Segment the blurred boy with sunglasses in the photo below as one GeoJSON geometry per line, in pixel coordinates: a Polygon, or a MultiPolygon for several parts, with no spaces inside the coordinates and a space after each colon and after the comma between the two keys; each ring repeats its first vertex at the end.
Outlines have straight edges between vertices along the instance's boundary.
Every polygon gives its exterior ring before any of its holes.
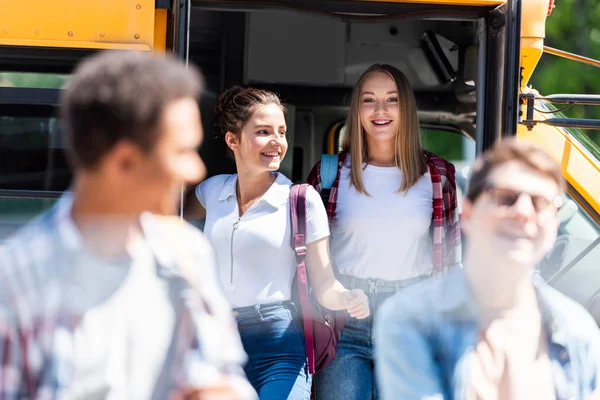
{"type": "Polygon", "coordinates": [[[463,269],[454,271],[444,278],[411,289],[389,300],[376,318],[376,371],[383,399],[572,399],[585,399],[600,386],[600,334],[594,320],[582,307],[545,284],[534,272],[535,266],[552,247],[556,238],[558,225],[557,215],[564,183],[559,165],[542,150],[522,141],[504,140],[475,163],[463,208],[463,228],[468,240],[463,269]]]}

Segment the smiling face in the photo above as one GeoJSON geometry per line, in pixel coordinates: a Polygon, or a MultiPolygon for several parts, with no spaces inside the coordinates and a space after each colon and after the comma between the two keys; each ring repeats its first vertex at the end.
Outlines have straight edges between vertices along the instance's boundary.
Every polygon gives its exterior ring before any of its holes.
{"type": "Polygon", "coordinates": [[[359,115],[361,124],[365,131],[368,140],[389,141],[393,141],[398,133],[400,121],[399,102],[397,86],[395,82],[390,75],[384,72],[374,72],[365,79],[360,95],[360,100],[359,115]]]}
{"type": "Polygon", "coordinates": [[[238,170],[251,171],[255,173],[278,170],[288,148],[286,136],[287,127],[282,109],[276,104],[258,105],[247,123],[243,126],[239,135],[227,131],[225,139],[234,154],[238,170]]]}
{"type": "Polygon", "coordinates": [[[466,201],[463,206],[463,227],[469,238],[469,246],[473,246],[480,254],[511,267],[533,268],[551,248],[556,238],[558,225],[556,204],[559,193],[559,187],[553,179],[517,161],[512,161],[497,166],[491,171],[486,188],[473,203],[466,201]]]}

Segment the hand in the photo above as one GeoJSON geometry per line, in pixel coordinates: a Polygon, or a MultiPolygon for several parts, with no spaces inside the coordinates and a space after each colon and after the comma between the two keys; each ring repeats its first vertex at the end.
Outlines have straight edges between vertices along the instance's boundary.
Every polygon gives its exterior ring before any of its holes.
{"type": "Polygon", "coordinates": [[[588,396],[586,400],[600,400],[600,389],[597,389],[588,396]]]}
{"type": "Polygon", "coordinates": [[[168,400],[247,400],[256,398],[253,389],[252,394],[248,393],[240,393],[239,388],[236,388],[232,382],[225,378],[213,385],[196,388],[191,387],[171,393],[168,400]]]}
{"type": "Polygon", "coordinates": [[[193,389],[188,389],[171,394],[169,398],[171,400],[229,400],[231,399],[238,400],[242,399],[234,389],[228,386],[222,385],[215,385],[215,386],[193,389]]]}
{"type": "Polygon", "coordinates": [[[354,289],[352,290],[348,290],[342,293],[346,306],[346,310],[350,316],[359,319],[364,319],[370,315],[369,304],[368,298],[364,291],[360,289],[354,289]]]}

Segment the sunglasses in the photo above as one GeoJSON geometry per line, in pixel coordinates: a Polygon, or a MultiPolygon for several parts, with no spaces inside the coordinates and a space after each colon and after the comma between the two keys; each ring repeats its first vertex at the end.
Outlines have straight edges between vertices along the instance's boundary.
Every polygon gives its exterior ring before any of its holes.
{"type": "Polygon", "coordinates": [[[525,192],[516,191],[508,188],[495,187],[492,185],[488,185],[485,190],[490,196],[497,206],[510,208],[510,207],[514,206],[522,195],[527,195],[531,200],[531,202],[536,212],[544,211],[553,208],[557,210],[562,206],[563,200],[561,196],[556,196],[551,199],[541,195],[536,195],[525,192]]]}

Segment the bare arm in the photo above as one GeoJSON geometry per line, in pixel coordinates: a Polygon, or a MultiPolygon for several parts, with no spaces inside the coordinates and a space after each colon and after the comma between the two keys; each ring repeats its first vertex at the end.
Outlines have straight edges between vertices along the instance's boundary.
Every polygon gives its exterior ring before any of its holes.
{"type": "Polygon", "coordinates": [[[170,394],[169,400],[253,400],[258,399],[256,393],[250,384],[243,379],[232,376],[225,376],[218,382],[216,382],[212,385],[208,385],[199,388],[189,387],[179,391],[175,391],[170,394]]]}
{"type": "Polygon", "coordinates": [[[358,289],[350,290],[346,289],[335,277],[333,272],[331,260],[329,252],[328,236],[314,242],[307,244],[307,255],[306,260],[309,278],[317,300],[323,306],[332,310],[347,310],[350,316],[359,319],[365,318],[370,315],[367,297],[362,290],[358,289]]]}
{"type": "Polygon", "coordinates": [[[600,389],[596,389],[590,396],[588,396],[587,400],[600,400],[600,389]]]}

